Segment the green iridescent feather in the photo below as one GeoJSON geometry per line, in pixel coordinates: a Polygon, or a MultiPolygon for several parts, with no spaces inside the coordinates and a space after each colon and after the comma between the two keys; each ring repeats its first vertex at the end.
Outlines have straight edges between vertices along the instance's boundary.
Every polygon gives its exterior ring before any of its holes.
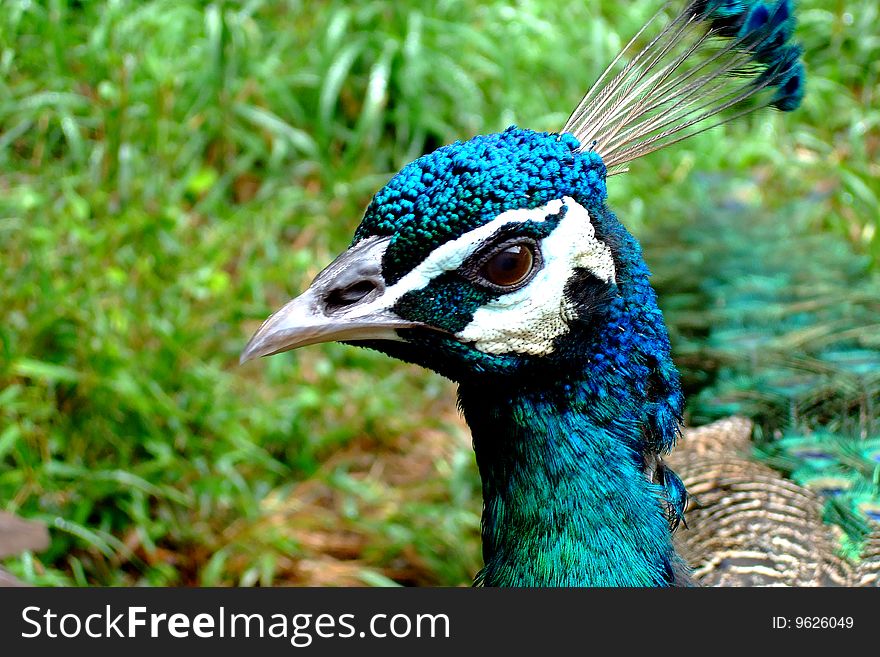
{"type": "Polygon", "coordinates": [[[695,426],[734,414],[755,420],[755,457],[825,498],[825,519],[844,529],[843,553],[857,559],[864,540],[880,520],[880,276],[872,272],[869,261],[843,239],[812,229],[808,201],[795,202],[771,213],[743,202],[711,202],[713,185],[707,182],[707,198],[677,227],[674,241],[658,227],[643,239],[655,275],[654,282],[667,317],[676,360],[689,396],[688,418],[695,426]]]}

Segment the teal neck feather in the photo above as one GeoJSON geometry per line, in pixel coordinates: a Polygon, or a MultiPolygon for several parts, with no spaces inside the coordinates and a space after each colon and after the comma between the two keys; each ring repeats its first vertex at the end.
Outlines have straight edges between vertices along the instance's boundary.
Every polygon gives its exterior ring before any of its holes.
{"type": "Polygon", "coordinates": [[[669,586],[679,563],[671,543],[670,527],[662,510],[662,490],[649,482],[642,469],[642,456],[637,450],[642,436],[638,425],[619,419],[601,422],[591,417],[587,386],[565,385],[555,394],[546,391],[493,397],[485,385],[461,385],[460,404],[473,434],[474,446],[483,484],[484,507],[482,536],[485,567],[476,582],[491,586],[669,586]]]}

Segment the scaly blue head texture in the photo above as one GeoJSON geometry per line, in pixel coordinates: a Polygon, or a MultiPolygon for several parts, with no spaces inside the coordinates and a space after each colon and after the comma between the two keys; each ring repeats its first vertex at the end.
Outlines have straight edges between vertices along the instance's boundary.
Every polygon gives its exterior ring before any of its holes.
{"type": "Polygon", "coordinates": [[[535,220],[501,222],[491,239],[526,238],[543,243],[545,262],[553,258],[549,240],[563,229],[566,217],[584,209],[596,244],[607,245],[614,280],[603,280],[592,270],[575,267],[568,273],[555,304],[568,303],[565,330],[553,337],[551,346],[536,353],[487,350],[460,337],[490,303],[504,300],[505,294],[472,281],[459,269],[443,272],[403,293],[393,307],[396,315],[443,330],[402,330],[403,342],[375,341],[369,346],[444,374],[460,383],[460,404],[473,433],[486,504],[483,532],[486,567],[478,581],[491,585],[557,584],[658,585],[671,583],[677,567],[664,506],[678,519],[685,497],[675,473],[653,483],[646,474],[646,464],[653,456],[671,448],[678,433],[683,401],[666,331],[638,244],[606,206],[605,168],[598,154],[582,151],[575,137],[514,128],[446,146],[409,164],[375,195],[355,236],[355,242],[374,236],[390,238],[381,267],[388,285],[406,285],[415,270],[441,250],[463,240],[510,211],[534,211],[535,220]],[[545,212],[541,209],[563,197],[574,201],[545,212]]]}
{"type": "Polygon", "coordinates": [[[601,203],[607,196],[604,164],[596,154],[578,152],[580,145],[574,136],[535,132],[513,126],[502,133],[485,135],[445,146],[408,164],[375,195],[355,233],[355,242],[372,235],[392,237],[383,261],[383,274],[389,283],[395,283],[439,245],[479,226],[507,210],[539,207],[554,199],[577,194],[585,200],[601,203]]]}

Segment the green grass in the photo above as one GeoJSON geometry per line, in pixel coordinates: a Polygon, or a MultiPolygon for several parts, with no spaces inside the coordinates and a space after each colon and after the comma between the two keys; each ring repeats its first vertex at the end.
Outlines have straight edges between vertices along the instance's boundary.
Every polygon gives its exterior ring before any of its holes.
{"type": "MultiPolygon", "coordinates": [[[[0,506],[49,523],[54,541],[49,552],[7,560],[5,566],[29,582],[88,584],[243,584],[303,581],[297,563],[322,553],[279,520],[300,522],[277,510],[314,482],[330,500],[321,530],[361,536],[352,561],[362,583],[466,583],[479,564],[478,531],[479,497],[467,441],[453,441],[447,453],[425,456],[434,473],[428,484],[407,483],[398,497],[377,473],[356,464],[367,454],[394,454],[426,432],[454,435],[449,384],[361,349],[329,345],[239,368],[237,355],[256,323],[298,290],[346,244],[372,193],[405,162],[446,142],[514,124],[556,130],[603,65],[658,4],[652,0],[628,3],[557,0],[473,3],[462,0],[333,2],[34,2],[0,2],[0,253],[0,506]]],[[[712,132],[638,162],[610,183],[611,203],[636,233],[657,220],[674,227],[676,213],[700,193],[694,171],[721,171],[762,181],[756,192],[766,206],[791,195],[813,197],[814,229],[843,233],[863,252],[880,260],[880,36],[877,3],[801,1],[799,33],[806,47],[809,84],[805,107],[793,115],[767,115],[712,132]]]]}

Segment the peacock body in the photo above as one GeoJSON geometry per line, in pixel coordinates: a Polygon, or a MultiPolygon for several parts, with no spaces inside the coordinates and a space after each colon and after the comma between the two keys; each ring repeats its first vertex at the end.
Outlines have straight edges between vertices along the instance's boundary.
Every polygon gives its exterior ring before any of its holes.
{"type": "MultiPolygon", "coordinates": [[[[679,438],[684,398],[667,331],[640,246],[607,206],[606,178],[637,157],[758,107],[794,110],[804,91],[790,2],[692,1],[624,64],[617,60],[577,107],[561,133],[540,133],[516,127],[445,146],[405,166],[372,200],[348,250],[321,272],[308,290],[270,317],[245,347],[243,361],[330,339],[366,346],[437,372],[459,383],[459,405],[471,431],[484,497],[482,532],[484,563],[475,583],[488,586],[660,586],[693,584],[691,571],[713,583],[749,582],[702,537],[713,521],[699,509],[734,510],[725,488],[706,486],[706,463],[726,474],[737,473],[721,461],[711,441],[693,438],[694,449],[679,456],[684,482],[664,460],[679,438]],[[689,519],[687,487],[701,489],[689,519]],[[691,529],[674,533],[685,518],[691,529]]],[[[752,534],[754,524],[746,521],[724,547],[728,554],[768,551],[752,534]]],[[[781,506],[802,495],[819,500],[810,489],[779,483],[781,506]]],[[[850,570],[837,577],[836,552],[829,541],[830,564],[810,569],[848,583],[850,570]]],[[[807,538],[824,529],[818,509],[799,531],[807,538]]],[[[747,450],[743,430],[724,449],[747,450]]],[[[774,485],[784,480],[762,465],[774,485]]],[[[747,468],[737,472],[747,479],[760,473],[747,468]]],[[[757,514],[769,518],[770,505],[757,514]]]]}
{"type": "Polygon", "coordinates": [[[703,582],[859,584],[874,580],[865,573],[877,568],[870,546],[877,538],[880,466],[879,437],[880,357],[877,328],[880,323],[880,279],[845,240],[807,231],[810,214],[806,201],[788,203],[771,216],[738,200],[708,201],[696,202],[692,216],[680,218],[674,249],[646,235],[645,247],[652,255],[660,297],[680,320],[670,327],[686,387],[690,378],[701,391],[691,399],[693,422],[704,424],[732,414],[751,419],[721,423],[718,431],[699,430],[682,442],[672,458],[694,501],[692,530],[679,536],[703,557],[692,556],[691,563],[703,563],[703,582]],[[762,537],[746,557],[741,537],[762,537]],[[772,548],[774,541],[787,549],[772,548]]]}

